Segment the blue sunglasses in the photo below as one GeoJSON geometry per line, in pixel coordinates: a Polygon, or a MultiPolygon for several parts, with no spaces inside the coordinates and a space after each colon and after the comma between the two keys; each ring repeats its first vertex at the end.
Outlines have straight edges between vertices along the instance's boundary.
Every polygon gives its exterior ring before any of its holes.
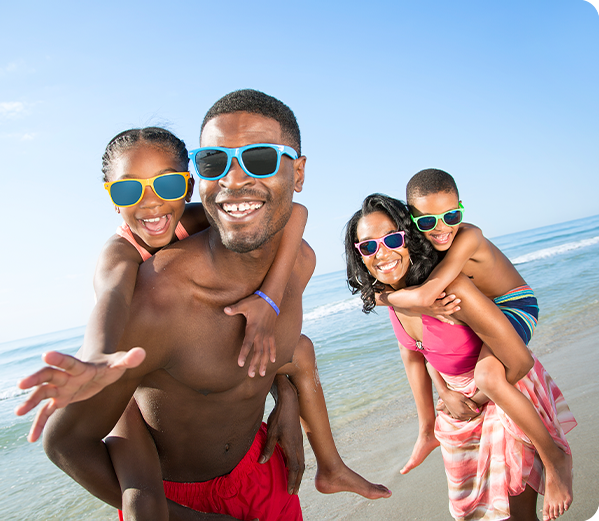
{"type": "Polygon", "coordinates": [[[217,147],[203,147],[193,150],[189,154],[198,175],[201,179],[214,181],[223,178],[229,172],[233,158],[236,158],[243,171],[249,176],[255,178],[265,178],[275,175],[279,169],[282,155],[285,154],[294,160],[298,158],[298,153],[292,148],[286,145],[258,143],[235,148],[217,147]]]}

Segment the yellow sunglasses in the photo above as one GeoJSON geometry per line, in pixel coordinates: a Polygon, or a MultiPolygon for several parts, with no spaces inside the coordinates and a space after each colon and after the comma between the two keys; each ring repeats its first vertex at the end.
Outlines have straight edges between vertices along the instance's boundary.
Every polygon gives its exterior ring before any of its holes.
{"type": "Polygon", "coordinates": [[[188,190],[189,180],[191,176],[190,172],[173,172],[164,174],[147,179],[123,179],[104,183],[104,188],[108,191],[112,201],[117,207],[129,207],[138,204],[142,198],[146,187],[150,186],[158,197],[167,201],[172,201],[181,199],[185,197],[188,190]]]}

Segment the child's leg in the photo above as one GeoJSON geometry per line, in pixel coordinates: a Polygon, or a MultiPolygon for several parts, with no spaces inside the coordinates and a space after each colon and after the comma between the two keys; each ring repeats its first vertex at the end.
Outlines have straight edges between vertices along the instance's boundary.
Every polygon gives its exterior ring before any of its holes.
{"type": "Polygon", "coordinates": [[[156,447],[133,397],[119,421],[105,441],[122,490],[122,510],[125,521],[150,519],[154,520],[169,519],[167,502],[164,492],[161,469],[156,447]]]}
{"type": "Polygon", "coordinates": [[[306,336],[302,335],[294,354],[293,364],[298,370],[288,374],[298,391],[301,421],[315,455],[318,467],[315,482],[316,488],[322,493],[333,493],[341,491],[350,491],[371,499],[390,496],[391,492],[385,486],[372,484],[354,472],[346,466],[339,455],[335,445],[330,427],[324,396],[320,383],[313,344],[306,336]]]}
{"type": "Polygon", "coordinates": [[[477,387],[502,409],[520,428],[529,438],[537,450],[545,468],[546,478],[545,497],[543,513],[544,519],[554,519],[565,512],[572,502],[572,464],[571,457],[558,447],[550,435],[533,405],[520,391],[507,382],[503,365],[491,352],[487,346],[483,345],[479,359],[476,366],[474,376],[477,387]]]}

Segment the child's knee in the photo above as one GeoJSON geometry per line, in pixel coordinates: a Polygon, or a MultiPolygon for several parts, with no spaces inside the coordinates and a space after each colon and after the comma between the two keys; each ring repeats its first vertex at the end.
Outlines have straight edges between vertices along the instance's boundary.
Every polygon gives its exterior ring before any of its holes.
{"type": "Polygon", "coordinates": [[[467,276],[461,273],[451,283],[446,289],[445,291],[447,294],[454,293],[462,294],[466,291],[470,290],[473,286],[472,282],[467,276]]]}
{"type": "Polygon", "coordinates": [[[477,388],[487,395],[507,384],[505,370],[503,364],[493,357],[488,357],[478,361],[475,367],[474,374],[474,378],[477,388]]]}
{"type": "Polygon", "coordinates": [[[316,365],[316,358],[314,346],[311,340],[306,336],[302,334],[299,340],[295,350],[294,357],[302,362],[302,365],[316,365]]]}

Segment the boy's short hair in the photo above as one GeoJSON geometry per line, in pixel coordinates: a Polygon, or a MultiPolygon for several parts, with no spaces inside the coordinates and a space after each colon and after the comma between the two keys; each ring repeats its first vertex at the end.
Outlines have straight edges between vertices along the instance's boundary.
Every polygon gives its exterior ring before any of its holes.
{"type": "Polygon", "coordinates": [[[301,139],[299,127],[293,111],[289,107],[279,100],[262,92],[251,89],[242,89],[230,93],[224,96],[220,99],[208,110],[203,121],[200,134],[202,133],[205,126],[209,121],[220,115],[238,112],[247,112],[264,116],[276,120],[280,125],[283,136],[289,142],[281,144],[286,144],[295,149],[299,157],[301,154],[301,139]]]}
{"type": "Polygon", "coordinates": [[[427,196],[427,195],[440,192],[447,193],[455,193],[459,200],[459,194],[457,186],[452,176],[446,172],[438,169],[426,169],[420,171],[411,178],[406,187],[406,198],[409,205],[414,198],[427,196]]]}

